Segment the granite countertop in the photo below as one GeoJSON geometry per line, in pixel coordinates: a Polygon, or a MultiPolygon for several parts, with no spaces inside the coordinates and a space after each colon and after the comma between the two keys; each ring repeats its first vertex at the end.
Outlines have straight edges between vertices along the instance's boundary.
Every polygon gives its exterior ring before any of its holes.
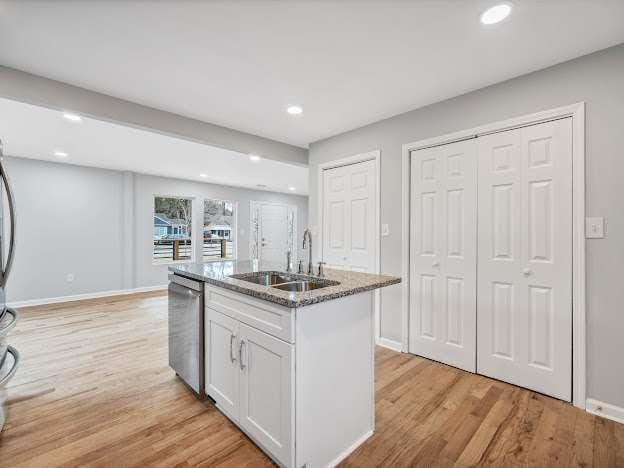
{"type": "MultiPolygon", "coordinates": [[[[317,279],[332,282],[338,282],[338,284],[304,292],[290,292],[234,278],[230,276],[258,272],[285,272],[284,266],[262,262],[255,269],[252,261],[222,261],[224,262],[188,263],[169,266],[169,270],[173,273],[261,299],[291,308],[296,308],[331,300],[400,283],[402,278],[392,276],[371,274],[352,271],[336,270],[327,268],[323,277],[317,279]]],[[[294,277],[301,276],[293,273],[294,277]]]]}

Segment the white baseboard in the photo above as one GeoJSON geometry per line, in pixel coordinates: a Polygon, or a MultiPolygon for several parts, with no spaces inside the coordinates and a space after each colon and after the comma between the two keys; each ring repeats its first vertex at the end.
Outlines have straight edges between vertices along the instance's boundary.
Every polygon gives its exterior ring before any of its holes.
{"type": "Polygon", "coordinates": [[[167,289],[167,285],[159,285],[155,286],[151,286],[128,289],[103,291],[90,293],[49,298],[44,298],[21,301],[9,302],[7,305],[14,308],[26,307],[66,302],[70,302],[91,299],[123,295],[137,293],[154,291],[167,289]]]}
{"type": "Polygon", "coordinates": [[[398,352],[402,352],[402,343],[398,341],[393,340],[386,338],[380,337],[377,341],[377,345],[393,350],[398,352]]]}
{"type": "Polygon", "coordinates": [[[369,438],[373,435],[374,431],[370,430],[357,439],[354,443],[341,453],[334,460],[330,462],[327,466],[331,468],[335,467],[352,453],[356,449],[362,444],[369,438]]]}
{"type": "Polygon", "coordinates": [[[586,408],[587,412],[624,424],[624,408],[592,399],[586,399],[586,408]]]}

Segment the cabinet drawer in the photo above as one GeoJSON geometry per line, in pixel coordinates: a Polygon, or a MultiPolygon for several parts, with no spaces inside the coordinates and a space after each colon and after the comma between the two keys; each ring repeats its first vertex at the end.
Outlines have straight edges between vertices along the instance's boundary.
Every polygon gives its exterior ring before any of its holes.
{"type": "Polygon", "coordinates": [[[215,310],[290,343],[294,343],[294,310],[278,306],[247,296],[211,286],[206,283],[205,292],[205,307],[215,310]]]}

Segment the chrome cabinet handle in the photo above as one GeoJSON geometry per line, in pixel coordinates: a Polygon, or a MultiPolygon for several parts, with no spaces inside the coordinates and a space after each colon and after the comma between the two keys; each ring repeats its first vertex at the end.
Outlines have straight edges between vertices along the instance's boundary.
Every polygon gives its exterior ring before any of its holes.
{"type": "Polygon", "coordinates": [[[524,276],[530,276],[532,272],[531,269],[527,268],[526,267],[523,271],[524,276]]]}
{"type": "Polygon", "coordinates": [[[8,252],[6,264],[1,266],[0,288],[6,286],[9,274],[10,273],[14,257],[15,239],[15,228],[16,224],[15,219],[15,209],[14,198],[8,178],[2,162],[3,155],[2,150],[2,143],[0,140],[0,176],[5,187],[7,195],[7,201],[9,209],[10,225],[9,252],[8,252]]]}
{"type": "Polygon", "coordinates": [[[239,361],[240,369],[243,370],[245,369],[246,365],[244,362],[243,355],[243,349],[244,345],[246,350],[246,342],[243,340],[241,340],[239,346],[239,361]]]}
{"type": "Polygon", "coordinates": [[[438,261],[433,261],[432,263],[432,267],[438,267],[440,266],[440,262],[438,261]]]}
{"type": "Polygon", "coordinates": [[[19,318],[19,314],[15,309],[8,307],[5,310],[5,314],[1,316],[0,317],[0,321],[5,315],[9,315],[9,314],[14,318],[5,325],[0,327],[0,333],[4,333],[6,332],[15,326],[19,318]]]}
{"type": "Polygon", "coordinates": [[[230,358],[232,363],[235,363],[237,359],[236,360],[236,356],[233,350],[233,343],[235,339],[236,338],[234,334],[231,334],[230,337],[230,358]]]}
{"type": "Polygon", "coordinates": [[[13,365],[11,369],[4,377],[0,379],[0,389],[12,378],[16,371],[18,367],[20,360],[20,355],[18,351],[12,346],[7,346],[7,353],[13,354],[14,361],[13,365]]]}

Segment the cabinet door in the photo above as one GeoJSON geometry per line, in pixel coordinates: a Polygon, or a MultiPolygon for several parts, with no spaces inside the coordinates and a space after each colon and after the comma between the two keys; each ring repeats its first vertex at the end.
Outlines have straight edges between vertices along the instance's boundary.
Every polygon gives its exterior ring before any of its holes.
{"type": "Polygon", "coordinates": [[[294,371],[293,346],[255,329],[240,323],[241,352],[240,357],[241,376],[240,385],[240,424],[247,432],[279,461],[286,465],[291,465],[293,452],[292,448],[294,423],[293,398],[294,371]]]}
{"type": "Polygon", "coordinates": [[[239,386],[240,374],[238,358],[238,348],[239,344],[238,335],[239,322],[212,309],[206,309],[205,328],[205,377],[206,393],[214,399],[220,408],[234,420],[238,420],[239,410],[239,386]]]}

